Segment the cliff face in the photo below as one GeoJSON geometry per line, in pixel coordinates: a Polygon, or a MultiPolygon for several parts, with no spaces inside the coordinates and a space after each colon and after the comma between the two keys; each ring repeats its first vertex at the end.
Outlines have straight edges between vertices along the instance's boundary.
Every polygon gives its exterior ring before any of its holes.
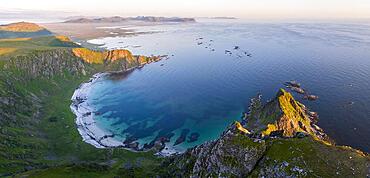
{"type": "Polygon", "coordinates": [[[133,56],[130,51],[126,50],[122,50],[122,49],[120,50],[112,50],[105,52],[105,60],[111,61],[112,62],[116,61],[120,59],[126,59],[128,63],[134,62],[133,56]]]}
{"type": "Polygon", "coordinates": [[[260,96],[253,99],[250,107],[250,111],[244,118],[241,125],[238,121],[232,125],[221,135],[219,139],[201,145],[187,151],[182,155],[175,156],[171,158],[164,163],[163,167],[168,167],[168,170],[164,171],[166,176],[187,177],[244,177],[248,176],[255,177],[346,177],[350,176],[359,177],[365,177],[368,175],[370,161],[369,156],[359,151],[346,147],[336,146],[329,142],[327,137],[319,127],[315,125],[312,116],[308,115],[308,109],[302,104],[293,99],[291,94],[281,89],[273,100],[263,105],[260,96]]]}
{"type": "Polygon", "coordinates": [[[104,64],[108,68],[112,70],[128,70],[135,67],[142,66],[149,63],[158,61],[159,60],[165,56],[154,56],[146,57],[148,56],[133,55],[130,51],[123,49],[114,50],[106,51],[95,51],[84,48],[73,48],[72,51],[74,55],[80,58],[86,62],[92,64],[104,64]]]}
{"type": "Polygon", "coordinates": [[[83,62],[76,57],[67,49],[58,49],[54,50],[40,51],[35,51],[31,54],[27,55],[22,55],[15,57],[10,58],[10,60],[4,65],[4,69],[7,69],[15,71],[19,74],[26,78],[32,78],[43,77],[50,78],[56,75],[64,75],[64,73],[68,73],[74,75],[86,75],[85,66],[83,62]]]}

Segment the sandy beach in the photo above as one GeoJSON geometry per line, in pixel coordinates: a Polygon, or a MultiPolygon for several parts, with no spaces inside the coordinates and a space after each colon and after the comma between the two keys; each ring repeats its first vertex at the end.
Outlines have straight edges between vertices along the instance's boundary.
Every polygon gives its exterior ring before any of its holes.
{"type": "Polygon", "coordinates": [[[73,113],[77,116],[76,123],[78,130],[84,141],[98,148],[116,147],[123,146],[123,143],[118,141],[114,139],[114,135],[103,130],[97,126],[94,117],[94,113],[92,109],[87,101],[88,94],[90,93],[91,87],[96,81],[103,77],[107,75],[107,73],[98,73],[91,78],[89,82],[81,84],[75,91],[71,99],[72,103],[70,107],[73,113]]]}

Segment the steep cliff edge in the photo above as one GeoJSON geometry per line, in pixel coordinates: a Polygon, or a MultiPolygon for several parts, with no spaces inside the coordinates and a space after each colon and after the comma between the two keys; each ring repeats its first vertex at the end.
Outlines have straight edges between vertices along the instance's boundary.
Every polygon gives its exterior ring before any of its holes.
{"type": "Polygon", "coordinates": [[[158,61],[162,58],[167,56],[150,56],[134,55],[129,51],[125,49],[118,49],[106,51],[96,51],[85,48],[73,48],[72,51],[74,55],[80,58],[86,62],[92,64],[103,64],[106,66],[110,66],[111,69],[113,67],[112,71],[113,70],[128,70],[137,67],[142,66],[149,63],[158,61]],[[114,66],[118,67],[120,68],[114,68],[114,66]]]}
{"type": "Polygon", "coordinates": [[[310,111],[302,104],[295,100],[290,93],[280,89],[275,98],[266,104],[262,104],[260,96],[253,98],[249,113],[245,115],[241,123],[237,122],[233,124],[223,133],[219,139],[201,145],[187,151],[182,155],[174,156],[165,162],[163,166],[169,168],[163,172],[165,176],[188,177],[303,177],[365,177],[369,175],[370,157],[366,154],[348,147],[336,146],[327,136],[315,123],[316,118],[309,115],[310,111]]]}

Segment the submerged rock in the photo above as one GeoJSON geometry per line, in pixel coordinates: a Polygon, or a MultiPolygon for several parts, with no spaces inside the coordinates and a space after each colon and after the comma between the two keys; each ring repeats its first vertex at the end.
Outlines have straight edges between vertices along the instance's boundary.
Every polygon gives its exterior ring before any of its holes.
{"type": "Polygon", "coordinates": [[[180,136],[178,137],[173,146],[175,146],[182,143],[186,140],[186,138],[187,134],[191,131],[188,129],[183,129],[180,136]]]}
{"type": "Polygon", "coordinates": [[[188,136],[188,141],[186,142],[191,143],[197,141],[200,135],[199,133],[195,132],[194,132],[189,135],[191,136],[188,136]]]}

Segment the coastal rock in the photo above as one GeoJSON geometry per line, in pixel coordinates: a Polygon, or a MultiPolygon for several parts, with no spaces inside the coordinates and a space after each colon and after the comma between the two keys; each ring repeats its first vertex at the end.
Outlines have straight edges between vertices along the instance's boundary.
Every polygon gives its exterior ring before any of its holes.
{"type": "Polygon", "coordinates": [[[302,132],[307,133],[313,136],[318,139],[328,141],[329,143],[328,137],[322,131],[322,129],[315,129],[318,128],[311,120],[309,115],[311,114],[304,105],[295,100],[291,94],[287,92],[283,89],[280,89],[275,98],[271,101],[265,104],[265,106],[256,108],[247,116],[247,124],[245,124],[245,127],[252,132],[256,133],[260,133],[264,136],[268,136],[275,131],[282,131],[282,136],[287,137],[294,137],[297,132],[302,132]]]}
{"type": "Polygon", "coordinates": [[[295,92],[300,94],[304,94],[306,92],[301,88],[295,87],[291,87],[290,89],[295,92]]]}
{"type": "Polygon", "coordinates": [[[294,80],[286,82],[285,83],[288,88],[289,87],[295,87],[300,88],[301,86],[301,84],[294,80]]]}
{"type": "Polygon", "coordinates": [[[304,99],[312,101],[317,100],[319,97],[315,95],[306,95],[302,98],[304,99]]]}

